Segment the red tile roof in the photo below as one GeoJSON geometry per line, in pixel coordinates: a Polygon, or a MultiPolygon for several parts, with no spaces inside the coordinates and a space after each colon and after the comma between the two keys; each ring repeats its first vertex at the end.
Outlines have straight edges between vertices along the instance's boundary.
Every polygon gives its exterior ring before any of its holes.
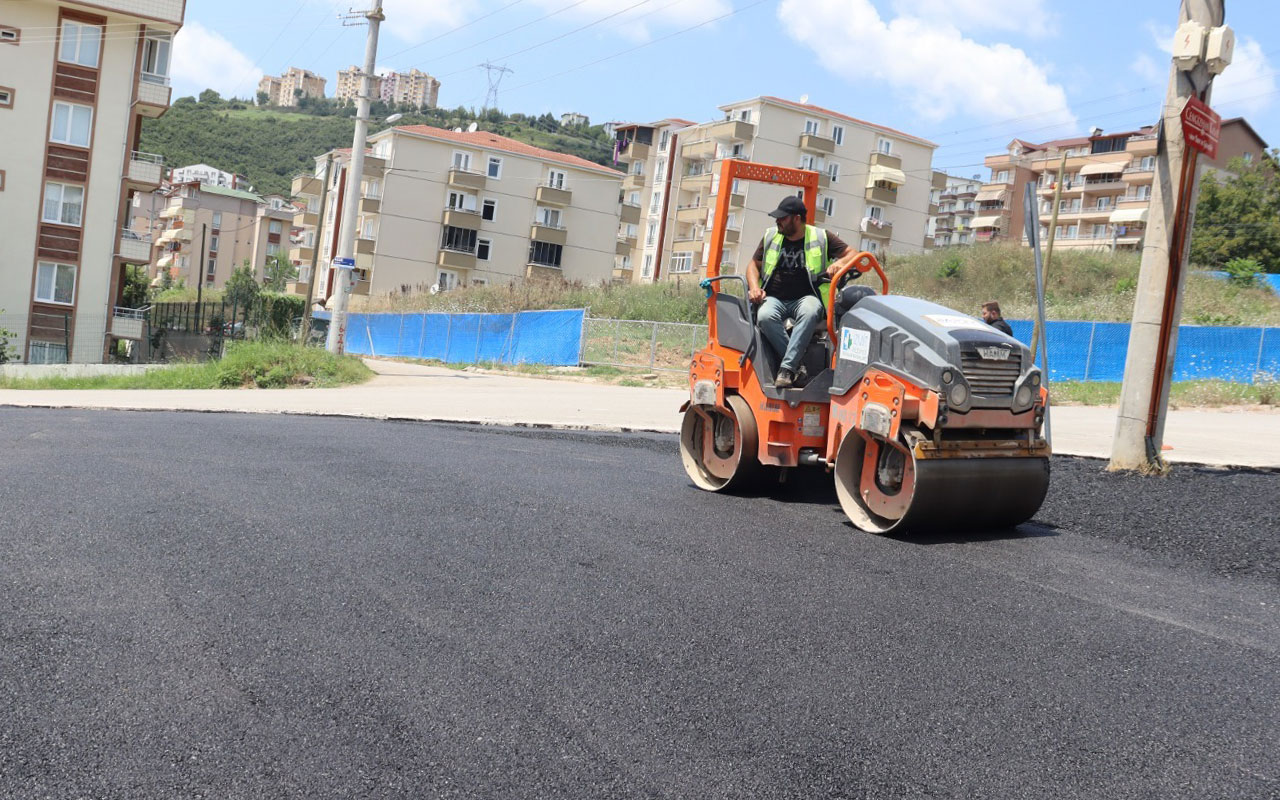
{"type": "Polygon", "coordinates": [[[579,168],[622,177],[623,173],[578,157],[541,148],[522,142],[485,131],[461,132],[424,125],[412,125],[410,126],[398,126],[393,130],[475,147],[502,151],[559,163],[579,168]]]}
{"type": "Polygon", "coordinates": [[[881,125],[856,118],[825,108],[810,104],[803,104],[798,102],[786,100],[775,96],[762,96],[760,99],[798,109],[810,110],[847,120],[864,126],[883,131],[899,136],[933,147],[938,147],[936,143],[911,134],[881,125]]]}

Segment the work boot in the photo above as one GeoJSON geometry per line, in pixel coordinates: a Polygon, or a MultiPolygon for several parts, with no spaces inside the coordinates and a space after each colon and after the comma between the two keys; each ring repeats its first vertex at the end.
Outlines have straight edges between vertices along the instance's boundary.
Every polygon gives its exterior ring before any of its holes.
{"type": "Polygon", "coordinates": [[[794,384],[795,376],[791,369],[781,368],[777,374],[774,383],[776,389],[784,389],[791,388],[794,384]]]}
{"type": "Polygon", "coordinates": [[[809,377],[807,369],[805,365],[801,364],[796,371],[793,381],[793,385],[796,387],[802,387],[807,384],[809,377]]]}

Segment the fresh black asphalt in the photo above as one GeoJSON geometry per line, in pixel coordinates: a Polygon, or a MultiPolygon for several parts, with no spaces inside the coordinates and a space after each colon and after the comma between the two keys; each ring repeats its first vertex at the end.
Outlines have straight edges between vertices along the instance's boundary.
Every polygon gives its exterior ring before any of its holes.
{"type": "Polygon", "coordinates": [[[912,539],[860,535],[845,523],[827,479],[812,471],[762,498],[699,493],[683,475],[672,437],[612,436],[301,417],[0,409],[0,798],[1272,798],[1280,796],[1279,474],[1181,468],[1164,480],[1105,475],[1099,462],[1056,458],[1051,496],[1034,522],[1017,530],[912,539]]]}

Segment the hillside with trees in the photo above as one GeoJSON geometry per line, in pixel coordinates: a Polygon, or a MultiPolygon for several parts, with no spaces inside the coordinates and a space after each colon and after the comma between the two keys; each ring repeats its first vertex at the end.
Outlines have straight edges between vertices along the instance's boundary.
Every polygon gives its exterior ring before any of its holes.
{"type": "MultiPolygon", "coordinates": [[[[315,157],[333,148],[350,146],[354,126],[355,106],[330,99],[301,98],[298,108],[261,107],[245,100],[225,99],[213,90],[206,90],[197,97],[178,98],[163,117],[144,121],[139,149],[163,155],[168,166],[206,163],[223,170],[245,175],[258,192],[287,194],[292,176],[313,170],[315,157]]],[[[565,127],[549,114],[534,117],[518,113],[506,114],[496,110],[398,108],[379,101],[371,105],[370,134],[389,126],[378,121],[396,112],[405,114],[395,125],[423,124],[446,128],[465,128],[473,122],[481,129],[541,147],[573,155],[612,167],[612,142],[601,126],[565,127]]]]}

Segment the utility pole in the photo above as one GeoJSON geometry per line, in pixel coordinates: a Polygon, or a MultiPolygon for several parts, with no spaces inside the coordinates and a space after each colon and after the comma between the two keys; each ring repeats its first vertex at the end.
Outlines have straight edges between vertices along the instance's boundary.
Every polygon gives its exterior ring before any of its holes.
{"type": "MultiPolygon", "coordinates": [[[[1225,52],[1205,59],[1207,32],[1224,25],[1224,0],[1180,0],[1179,23],[1169,84],[1161,115],[1154,181],[1110,465],[1110,469],[1163,471],[1162,443],[1186,274],[1184,267],[1189,251],[1198,187],[1195,150],[1188,152],[1182,121],[1182,109],[1194,97],[1208,104],[1212,79],[1230,60],[1230,40],[1225,43],[1225,52]],[[1196,32],[1188,23],[1196,23],[1203,28],[1196,32]]],[[[1215,31],[1221,48],[1223,31],[1215,31]]]]}
{"type": "Polygon", "coordinates": [[[314,301],[315,292],[317,260],[321,242],[320,235],[324,219],[328,191],[331,178],[333,155],[331,150],[327,155],[319,207],[315,234],[313,238],[312,253],[310,263],[308,287],[300,329],[300,339],[302,346],[306,346],[308,341],[311,315],[311,307],[314,301]]]}
{"type": "Polygon", "coordinates": [[[195,272],[195,276],[197,284],[197,307],[196,311],[197,319],[197,332],[202,332],[202,292],[205,275],[205,261],[206,257],[205,253],[207,230],[207,223],[201,223],[201,243],[199,252],[197,255],[197,263],[195,272]]]}
{"type": "Polygon", "coordinates": [[[374,0],[374,7],[363,15],[368,23],[365,59],[362,71],[360,92],[357,99],[357,110],[351,156],[349,164],[338,241],[337,254],[331,266],[340,269],[334,280],[334,304],[326,348],[331,352],[341,354],[345,346],[346,314],[353,283],[356,215],[360,204],[360,190],[363,173],[372,88],[371,81],[375,70],[379,27],[385,16],[382,10],[382,0],[374,0]]]}
{"type": "MultiPolygon", "coordinates": [[[[1047,246],[1043,261],[1043,268],[1040,272],[1040,279],[1047,282],[1048,269],[1051,262],[1056,234],[1056,230],[1061,200],[1065,170],[1066,157],[1065,152],[1061,158],[1057,173],[1051,211],[1051,218],[1048,230],[1047,246]]],[[[1040,322],[1034,327],[1031,347],[1032,353],[1032,362],[1036,363],[1038,350],[1043,332],[1040,322]]]]}

